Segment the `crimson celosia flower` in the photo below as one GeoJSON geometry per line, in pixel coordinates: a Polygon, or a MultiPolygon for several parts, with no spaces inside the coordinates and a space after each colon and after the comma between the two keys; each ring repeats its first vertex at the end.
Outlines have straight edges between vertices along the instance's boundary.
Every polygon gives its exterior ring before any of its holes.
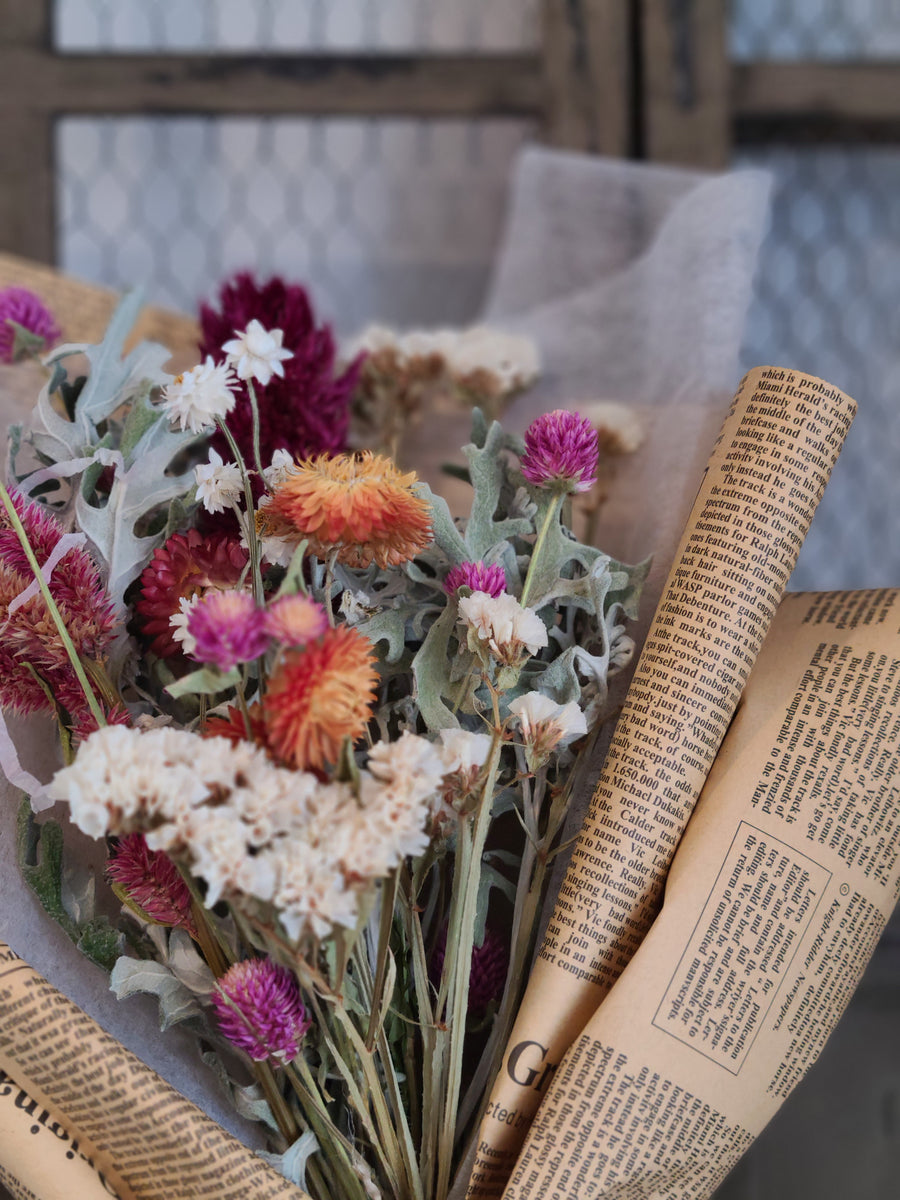
{"type": "Polygon", "coordinates": [[[189,888],[174,864],[164,852],[150,850],[142,833],[133,833],[121,837],[112,851],[107,866],[107,875],[148,918],[162,925],[185,928],[193,936],[197,935],[191,912],[191,897],[189,888]]]}
{"type": "Polygon", "coordinates": [[[233,589],[225,590],[209,589],[195,604],[188,619],[187,628],[196,643],[190,655],[198,661],[212,663],[225,672],[238,664],[256,659],[265,652],[269,644],[269,636],[265,629],[263,609],[258,608],[251,593],[233,589]]]}
{"type": "Polygon", "coordinates": [[[310,597],[298,593],[281,597],[268,606],[265,616],[265,628],[271,637],[286,646],[301,646],[323,634],[328,626],[328,618],[323,606],[310,597]]]}
{"type": "Polygon", "coordinates": [[[521,461],[522,473],[529,482],[537,486],[571,493],[589,491],[596,479],[598,456],[598,434],[588,419],[567,410],[557,410],[539,416],[525,432],[525,452],[521,461]]]}
{"type": "Polygon", "coordinates": [[[338,561],[363,568],[375,561],[381,568],[406,562],[426,547],[432,539],[431,506],[414,492],[415,472],[401,473],[389,458],[364,451],[354,455],[321,456],[297,464],[273,487],[268,504],[257,514],[262,532],[295,539],[308,538],[310,551],[325,560],[336,549],[338,561]]]}
{"type": "Polygon", "coordinates": [[[60,330],[52,314],[40,298],[27,289],[19,287],[8,287],[0,290],[0,360],[10,364],[15,359],[16,325],[20,326],[36,339],[40,339],[46,346],[60,338],[60,330]]]}
{"type": "Polygon", "coordinates": [[[181,653],[181,648],[173,636],[174,630],[170,623],[171,617],[180,611],[179,600],[212,589],[231,589],[238,583],[247,565],[247,551],[234,539],[216,535],[205,538],[194,528],[183,534],[174,534],[156,552],[140,577],[140,596],[133,607],[142,620],[141,632],[149,641],[151,650],[160,657],[171,658],[181,653]]]}
{"type": "MultiPolygon", "coordinates": [[[[77,733],[84,722],[90,724],[88,704],[55,624],[35,584],[34,575],[17,536],[4,511],[0,509],[0,612],[3,622],[3,635],[0,639],[0,704],[19,714],[54,711],[49,695],[69,716],[77,733]],[[18,598],[30,588],[33,594],[23,602],[18,598]]],[[[115,629],[114,603],[101,584],[98,567],[84,550],[76,546],[64,553],[50,571],[49,588],[80,658],[101,663],[105,660],[115,629]]],[[[64,530],[39,502],[28,503],[20,494],[13,494],[13,502],[38,562],[44,566],[57,549],[64,530]]]]}
{"type": "Polygon", "coordinates": [[[218,981],[211,998],[221,1032],[234,1045],[245,1052],[255,1061],[274,1060],[275,1064],[291,1062],[297,1055],[303,1038],[311,1023],[301,999],[297,980],[290,971],[267,958],[256,958],[234,963],[218,981]]]}
{"type": "MultiPolygon", "coordinates": [[[[239,273],[223,285],[219,294],[219,310],[205,304],[200,308],[201,357],[211,354],[216,361],[224,360],[223,345],[256,320],[267,330],[277,329],[283,332],[282,346],[294,356],[283,363],[284,378],[275,375],[265,387],[256,386],[260,412],[260,443],[263,462],[270,462],[275,450],[283,448],[299,459],[323,452],[336,453],[346,447],[351,397],[356,384],[362,356],[339,374],[336,370],[336,343],[328,324],[318,326],[305,289],[274,277],[259,285],[249,273],[239,273]]],[[[236,407],[226,420],[247,462],[252,462],[252,412],[246,383],[240,383],[236,407]]],[[[228,452],[224,438],[218,433],[211,443],[224,457],[228,452]]]]}
{"type": "Polygon", "coordinates": [[[300,770],[316,770],[336,761],[345,738],[358,739],[365,731],[376,696],[374,688],[378,679],[372,642],[348,625],[326,630],[321,638],[301,649],[287,650],[281,657],[271,675],[263,704],[268,744],[280,758],[300,770]]]}
{"type": "MultiPolygon", "coordinates": [[[[509,952],[507,940],[488,926],[481,945],[473,947],[471,961],[467,1008],[474,1016],[482,1013],[492,1001],[501,999],[509,966],[509,952]]],[[[429,975],[435,987],[439,986],[446,950],[446,926],[439,935],[430,963],[429,975]]]]}
{"type": "Polygon", "coordinates": [[[444,590],[452,596],[460,586],[467,586],[473,591],[482,591],[495,598],[506,590],[506,577],[503,567],[497,563],[490,565],[480,562],[465,562],[451,569],[444,580],[444,590]]]}

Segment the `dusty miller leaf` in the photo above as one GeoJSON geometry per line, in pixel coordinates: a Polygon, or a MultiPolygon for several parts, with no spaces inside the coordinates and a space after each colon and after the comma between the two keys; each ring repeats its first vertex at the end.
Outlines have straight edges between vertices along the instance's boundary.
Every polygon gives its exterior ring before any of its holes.
{"type": "Polygon", "coordinates": [[[122,956],[117,960],[110,976],[110,988],[120,1000],[139,993],[148,993],[156,996],[159,1003],[160,1027],[163,1031],[175,1024],[201,1014],[201,1009],[190,990],[178,980],[170,968],[162,963],[150,960],[141,960],[122,956]]]}

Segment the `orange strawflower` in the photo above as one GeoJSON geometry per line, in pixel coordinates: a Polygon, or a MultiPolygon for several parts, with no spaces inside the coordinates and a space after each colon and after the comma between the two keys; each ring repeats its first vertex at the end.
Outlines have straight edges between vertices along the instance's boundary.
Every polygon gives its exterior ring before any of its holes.
{"type": "Polygon", "coordinates": [[[357,454],[323,455],[296,464],[282,481],[274,486],[269,501],[259,514],[262,534],[309,539],[311,553],[325,559],[337,548],[339,562],[366,568],[373,560],[381,567],[394,566],[410,560],[432,541],[430,504],[414,493],[415,472],[401,473],[389,458],[365,450],[357,454]]]}
{"type": "Polygon", "coordinates": [[[282,655],[270,677],[264,701],[264,715],[268,746],[278,757],[300,770],[317,770],[337,760],[344,738],[358,739],[365,731],[376,696],[375,686],[378,679],[372,642],[349,626],[327,629],[320,638],[300,649],[289,649],[282,655]]]}

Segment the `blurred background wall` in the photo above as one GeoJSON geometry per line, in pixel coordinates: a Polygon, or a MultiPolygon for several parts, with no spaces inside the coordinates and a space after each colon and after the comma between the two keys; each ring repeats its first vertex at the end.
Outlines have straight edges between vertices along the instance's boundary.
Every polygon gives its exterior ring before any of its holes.
{"type": "MultiPolygon", "coordinates": [[[[467,0],[2,0],[0,222],[1,248],[54,262],[79,277],[121,288],[141,282],[150,301],[190,311],[237,267],[307,282],[319,312],[347,335],[372,318],[402,326],[471,321],[476,318],[500,232],[509,171],[518,147],[534,137],[587,151],[713,168],[763,166],[775,176],[772,214],[747,327],[742,366],[773,362],[825,377],[857,398],[861,410],[803,551],[791,587],[818,588],[900,585],[900,535],[896,483],[900,444],[900,0],[467,0]]],[[[900,1195],[900,935],[894,921],[853,1013],[803,1092],[806,1108],[791,1108],[722,1192],[731,1200],[886,1199],[900,1195]]]]}

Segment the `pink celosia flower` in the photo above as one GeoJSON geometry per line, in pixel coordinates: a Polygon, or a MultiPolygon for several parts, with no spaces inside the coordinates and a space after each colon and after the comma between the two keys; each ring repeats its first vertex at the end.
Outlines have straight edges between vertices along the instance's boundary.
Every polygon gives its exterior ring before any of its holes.
{"type": "Polygon", "coordinates": [[[284,596],[270,604],[265,613],[265,627],[270,636],[280,643],[290,646],[301,646],[324,633],[328,625],[328,618],[323,606],[309,597],[298,593],[284,596]]]}
{"type": "MultiPolygon", "coordinates": [[[[89,717],[88,704],[52,618],[37,590],[22,603],[18,598],[34,585],[34,576],[15,531],[2,510],[0,517],[0,619],[3,625],[0,640],[0,705],[22,714],[53,711],[48,692],[68,715],[75,730],[89,717]]],[[[80,658],[103,663],[113,636],[115,623],[113,602],[101,584],[98,567],[84,550],[75,545],[60,557],[50,573],[49,588],[80,658]]],[[[40,503],[29,503],[18,493],[12,499],[38,563],[46,565],[63,535],[63,529],[40,503]]]]}
{"type": "Polygon", "coordinates": [[[269,637],[265,627],[263,610],[258,608],[250,592],[232,590],[210,590],[194,605],[187,622],[188,632],[195,641],[191,656],[201,662],[213,663],[222,670],[229,670],[237,664],[250,661],[262,655],[268,647],[269,637]]]}
{"type": "Polygon", "coordinates": [[[444,580],[444,590],[452,596],[460,586],[467,586],[473,591],[482,591],[493,597],[497,597],[506,590],[506,579],[503,567],[498,564],[490,565],[480,562],[465,562],[451,569],[444,580]]]}
{"type": "MultiPolygon", "coordinates": [[[[362,361],[361,355],[340,374],[336,373],[336,345],[329,325],[318,325],[305,290],[275,277],[259,285],[248,272],[239,274],[223,285],[219,295],[219,312],[209,305],[201,306],[200,319],[202,334],[201,355],[211,354],[218,362],[224,358],[223,345],[233,338],[234,330],[246,329],[254,320],[266,329],[283,331],[282,346],[293,355],[283,362],[284,378],[275,373],[264,388],[258,389],[260,414],[260,443],[263,462],[270,462],[276,449],[285,449],[299,460],[320,453],[337,453],[345,449],[348,434],[350,402],[362,361]]],[[[247,462],[252,461],[251,405],[246,384],[240,384],[237,405],[226,420],[247,462]]],[[[217,433],[211,443],[224,456],[228,451],[224,438],[217,433]]]]}
{"type": "Polygon", "coordinates": [[[589,421],[576,413],[565,410],[556,410],[538,417],[525,432],[525,452],[521,461],[522,473],[529,482],[537,486],[571,493],[589,491],[596,479],[598,452],[598,434],[589,421]]]}
{"type": "Polygon", "coordinates": [[[189,888],[173,863],[164,852],[150,850],[142,833],[132,833],[119,838],[107,865],[107,874],[148,917],[162,925],[185,928],[193,936],[197,935],[191,912],[191,897],[189,888]]]}
{"type": "Polygon", "coordinates": [[[218,981],[212,1000],[221,1031],[230,1042],[247,1053],[255,1061],[275,1060],[277,1064],[290,1062],[297,1056],[303,1038],[311,1023],[300,997],[297,981],[290,971],[267,958],[256,958],[234,963],[218,981]]]}
{"type": "MultiPolygon", "coordinates": [[[[481,946],[475,946],[472,951],[467,1009],[470,1014],[477,1015],[484,1012],[490,1002],[501,998],[509,965],[509,950],[505,939],[488,926],[481,946]]],[[[440,934],[431,959],[429,974],[434,985],[439,985],[445,957],[447,931],[445,927],[440,934]]]]}
{"type": "Polygon", "coordinates": [[[41,339],[46,346],[60,338],[60,330],[53,316],[40,298],[27,289],[19,287],[8,287],[0,291],[0,360],[9,363],[14,361],[16,350],[16,332],[15,325],[19,325],[36,339],[41,339]]]}

